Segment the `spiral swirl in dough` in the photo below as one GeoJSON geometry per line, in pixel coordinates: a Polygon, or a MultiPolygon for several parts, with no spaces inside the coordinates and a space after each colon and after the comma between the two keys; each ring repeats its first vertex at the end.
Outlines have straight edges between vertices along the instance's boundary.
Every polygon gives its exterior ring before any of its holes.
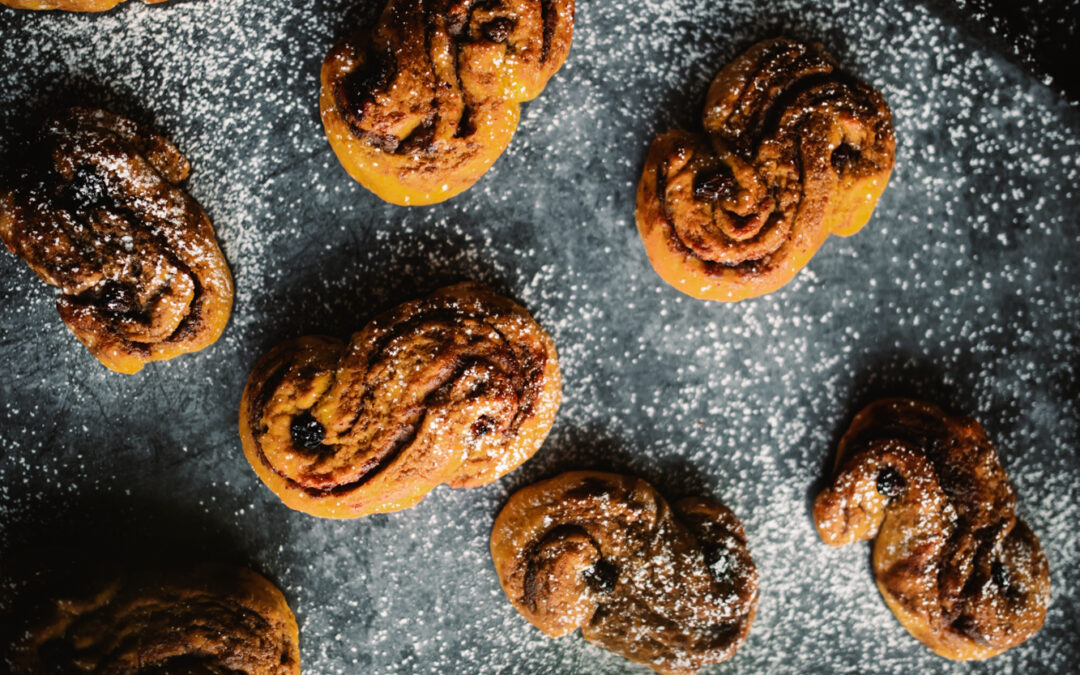
{"type": "Polygon", "coordinates": [[[852,235],[867,222],[888,180],[894,162],[895,142],[890,111],[881,95],[871,87],[840,72],[834,60],[817,44],[806,44],[782,38],[759,42],[719,72],[709,90],[703,117],[705,135],[675,129],[658,136],[650,148],[637,194],[637,225],[651,263],[662,278],[682,292],[706,300],[735,301],[768,293],[789,282],[817,251],[829,234],[852,235]]]}
{"type": "Polygon", "coordinates": [[[710,499],[688,498],[669,505],[651,485],[635,477],[584,471],[567,473],[522,489],[512,496],[497,518],[491,536],[492,557],[503,588],[515,609],[549,637],[560,637],[580,627],[585,639],[635,662],[643,663],[662,673],[693,674],[703,666],[729,659],[746,639],[757,607],[758,578],[741,523],[728,508],[710,499]]]}
{"type": "Polygon", "coordinates": [[[203,674],[300,675],[300,660],[297,623],[281,592],[262,576],[249,570],[218,565],[202,565],[186,570],[142,570],[119,575],[84,596],[58,598],[52,601],[21,644],[15,645],[14,672],[18,674],[61,673],[107,673],[111,675],[203,674]]]}
{"type": "Polygon", "coordinates": [[[74,108],[47,124],[43,132],[45,152],[13,185],[0,188],[0,236],[10,251],[24,259],[42,280],[61,289],[56,305],[63,321],[105,366],[121,373],[137,373],[146,363],[202,349],[217,340],[229,318],[233,297],[233,280],[205,212],[178,185],[190,172],[186,158],[166,138],[149,132],[130,120],[98,109],[74,108]]]}
{"type": "Polygon", "coordinates": [[[256,365],[245,389],[240,410],[240,428],[245,454],[260,478],[291,508],[322,517],[349,518],[411,507],[442,482],[458,488],[486,485],[516,468],[538,450],[550,429],[561,400],[561,379],[553,341],[522,307],[476,283],[464,283],[439,290],[425,299],[408,302],[373,320],[347,344],[331,337],[307,336],[277,346],[256,365]]]}
{"type": "Polygon", "coordinates": [[[478,181],[510,143],[520,117],[520,103],[537,97],[565,60],[570,49],[574,17],[574,0],[389,0],[375,28],[348,35],[329,52],[322,67],[321,115],[329,142],[350,175],[385,201],[402,205],[432,204],[453,197],[478,181]]]}
{"type": "Polygon", "coordinates": [[[891,610],[910,633],[941,656],[959,660],[991,658],[1031,638],[1043,625],[1050,592],[1049,565],[1036,536],[1015,514],[1015,491],[982,427],[974,420],[951,417],[935,406],[916,400],[886,399],[872,404],[858,414],[839,445],[834,482],[815,499],[814,516],[821,538],[833,547],[874,538],[873,567],[878,587],[891,610]]]}
{"type": "MultiPolygon", "coordinates": [[[[0,4],[17,9],[42,10],[57,10],[79,12],[98,12],[110,10],[126,0],[0,0],[0,4]]],[[[146,4],[158,4],[168,0],[141,0],[146,4]]]]}

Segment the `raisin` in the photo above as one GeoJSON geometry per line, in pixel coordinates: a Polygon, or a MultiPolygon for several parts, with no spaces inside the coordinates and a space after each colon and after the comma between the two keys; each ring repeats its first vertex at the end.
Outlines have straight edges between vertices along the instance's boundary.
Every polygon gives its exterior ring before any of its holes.
{"type": "Polygon", "coordinates": [[[305,411],[292,419],[290,426],[290,433],[294,446],[311,451],[316,451],[322,449],[322,445],[325,435],[325,430],[322,424],[312,416],[309,412],[305,411]]]}
{"type": "Polygon", "coordinates": [[[102,287],[98,302],[110,313],[119,314],[130,314],[138,308],[135,296],[131,288],[114,281],[106,281],[102,287]]]}
{"type": "Polygon", "coordinates": [[[495,425],[491,419],[485,416],[482,416],[470,427],[474,438],[479,438],[485,436],[495,429],[495,425]]]}
{"type": "Polygon", "coordinates": [[[696,174],[694,186],[694,198],[699,201],[712,202],[734,196],[737,190],[737,183],[727,167],[723,166],[713,171],[706,171],[696,174]]]}
{"type": "Polygon", "coordinates": [[[513,28],[514,23],[511,19],[505,18],[496,18],[481,25],[481,31],[485,39],[493,43],[502,43],[507,40],[513,28]]]}
{"type": "Polygon", "coordinates": [[[881,470],[877,477],[876,488],[879,493],[885,496],[892,498],[898,496],[902,492],[906,485],[904,478],[895,468],[889,466],[881,470]]]}
{"type": "Polygon", "coordinates": [[[1004,564],[999,561],[994,561],[991,566],[991,577],[994,584],[1000,588],[1006,588],[1008,585],[1008,576],[1007,569],[1004,564]]]}
{"type": "Polygon", "coordinates": [[[832,165],[836,171],[841,172],[848,170],[854,162],[860,158],[860,153],[853,147],[845,143],[841,143],[833,152],[830,159],[832,165]]]}
{"type": "Polygon", "coordinates": [[[612,563],[604,559],[600,559],[590,568],[584,572],[584,577],[589,587],[595,592],[605,594],[611,593],[615,588],[618,577],[618,570],[612,563]]]}

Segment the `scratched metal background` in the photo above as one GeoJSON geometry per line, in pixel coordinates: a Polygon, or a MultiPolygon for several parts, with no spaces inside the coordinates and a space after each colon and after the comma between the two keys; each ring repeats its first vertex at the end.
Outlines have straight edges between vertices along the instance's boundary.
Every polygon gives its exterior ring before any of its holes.
{"type": "Polygon", "coordinates": [[[53,293],[12,256],[0,254],[0,600],[7,629],[50,572],[76,576],[86,559],[143,562],[214,558],[250,564],[281,586],[300,620],[306,673],[504,672],[642,672],[575,637],[548,641],[516,614],[501,594],[486,548],[490,524],[511,490],[562,470],[590,466],[641,473],[670,495],[717,494],[743,518],[763,579],[758,620],[744,649],[711,672],[1073,672],[1080,659],[1080,542],[1075,532],[1080,515],[1080,236],[1078,182],[1080,126],[1075,75],[1062,61],[1075,46],[1078,3],[1060,0],[1021,10],[996,1],[579,1],[573,54],[539,99],[527,105],[515,142],[478,186],[444,205],[411,210],[385,205],[347,178],[325,143],[317,113],[318,65],[335,38],[372,13],[371,1],[187,0],[149,7],[133,2],[100,17],[0,11],[0,170],[6,170],[47,112],[70,103],[99,104],[152,123],[170,135],[193,162],[188,188],[209,212],[237,279],[233,320],[216,346],[127,377],[106,372],[63,327],[53,308],[53,293]],[[412,511],[347,522],[319,521],[288,510],[260,484],[241,455],[235,414],[247,372],[260,354],[283,339],[311,332],[348,335],[378,310],[460,278],[480,278],[524,302],[553,334],[564,361],[565,403],[548,443],[528,465],[493,486],[469,491],[439,489],[412,511]],[[726,307],[682,297],[652,273],[633,226],[633,193],[649,141],[663,128],[694,125],[708,80],[723,63],[757,39],[783,33],[824,42],[850,70],[880,87],[893,108],[899,142],[897,169],[870,225],[853,239],[831,239],[797,280],[767,298],[726,307]],[[983,420],[1018,488],[1020,512],[1041,538],[1053,568],[1054,598],[1045,628],[1031,642],[987,663],[962,667],[934,657],[897,625],[873,588],[865,545],[832,552],[818,542],[808,511],[839,435],[858,407],[881,394],[918,394],[983,420]]]}

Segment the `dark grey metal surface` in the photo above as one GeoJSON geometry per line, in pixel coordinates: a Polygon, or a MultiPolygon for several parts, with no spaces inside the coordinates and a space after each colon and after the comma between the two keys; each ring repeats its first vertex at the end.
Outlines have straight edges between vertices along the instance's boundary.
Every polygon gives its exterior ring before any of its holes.
{"type": "Polygon", "coordinates": [[[327,146],[317,114],[318,64],[334,40],[371,8],[344,1],[193,0],[148,7],[134,2],[101,17],[0,11],[0,157],[10,162],[17,140],[60,104],[99,104],[153,123],[175,140],[194,165],[187,187],[210,214],[238,283],[233,319],[217,345],[128,377],[107,372],[64,328],[53,307],[53,295],[19,259],[0,254],[0,528],[5,611],[16,607],[34,567],[59,567],[90,549],[124,559],[219,558],[250,564],[281,586],[300,620],[304,672],[642,672],[575,636],[549,641],[517,615],[503,596],[490,561],[487,537],[495,514],[513,489],[563,470],[591,466],[639,473],[672,497],[705,492],[723,499],[744,520],[762,577],[759,617],[743,650],[713,672],[1071,672],[1080,661],[1078,589],[1080,498],[1080,222],[1080,111],[921,2],[580,1],[571,58],[538,100],[527,105],[514,144],[477,186],[446,204],[413,210],[386,205],[349,179],[327,146]],[[562,356],[566,399],[549,441],[531,462],[493,486],[465,492],[439,488],[413,510],[345,522],[317,520],[288,510],[258,481],[243,457],[235,424],[240,394],[253,361],[278,341],[314,331],[346,336],[382,308],[462,278],[482,279],[523,302],[552,333],[562,356]],[[634,192],[649,141],[669,125],[695,125],[707,83],[720,66],[755,40],[781,33],[823,41],[850,71],[880,87],[894,110],[899,147],[894,177],[869,225],[852,239],[831,239],[795,282],[768,297],[731,306],[684,298],[655,276],[632,222],[634,192]],[[984,664],[962,666],[934,657],[895,622],[872,583],[865,544],[832,551],[818,541],[809,512],[840,435],[856,410],[879,395],[917,394],[983,421],[1019,491],[1019,512],[1039,535],[1050,559],[1054,590],[1045,628],[1028,643],[984,664]]]}

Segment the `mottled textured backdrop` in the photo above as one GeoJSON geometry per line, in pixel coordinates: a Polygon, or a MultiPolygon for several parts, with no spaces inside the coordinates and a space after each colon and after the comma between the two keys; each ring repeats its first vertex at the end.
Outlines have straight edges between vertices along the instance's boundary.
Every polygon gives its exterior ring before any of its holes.
{"type": "Polygon", "coordinates": [[[128,377],[107,372],[64,328],[53,307],[54,293],[11,255],[0,254],[0,523],[4,610],[16,609],[31,574],[92,550],[122,558],[216,558],[248,563],[281,586],[299,618],[306,673],[643,672],[574,636],[551,642],[525,622],[502,596],[488,553],[488,533],[497,510],[515,488],[572,467],[612,468],[641,474],[671,496],[706,493],[722,498],[744,521],[761,574],[760,614],[743,650],[713,672],[1068,672],[1080,662],[1080,461],[1080,164],[1080,111],[937,8],[943,3],[852,1],[579,0],[574,46],[566,66],[531,105],[509,150],[474,188],[442,206],[414,209],[387,206],[349,179],[326,144],[317,112],[318,64],[336,37],[371,14],[371,1],[178,0],[150,7],[134,1],[98,17],[0,10],[0,169],[50,110],[69,103],[100,104],[152,123],[176,141],[194,165],[187,187],[211,216],[238,283],[234,317],[217,345],[128,377]],[[461,278],[482,279],[523,302],[553,334],[564,362],[565,402],[549,441],[532,461],[497,484],[468,492],[439,488],[414,510],[348,522],[321,521],[290,511],[260,484],[242,456],[235,420],[243,383],[256,358],[280,340],[316,331],[346,336],[382,308],[461,278]],[[823,42],[848,69],[882,89],[894,112],[899,148],[893,179],[869,225],[853,239],[831,239],[796,281],[768,297],[731,306],[692,300],[662,283],[650,268],[633,223],[634,190],[649,142],[663,128],[696,124],[707,83],[721,65],[757,39],[782,33],[823,42]],[[961,667],[933,656],[895,622],[872,584],[867,545],[831,550],[818,541],[809,512],[841,432],[862,403],[893,393],[916,394],[983,421],[1019,491],[1019,513],[1040,537],[1051,562],[1054,596],[1044,629],[1033,640],[985,664],[961,667]]]}

